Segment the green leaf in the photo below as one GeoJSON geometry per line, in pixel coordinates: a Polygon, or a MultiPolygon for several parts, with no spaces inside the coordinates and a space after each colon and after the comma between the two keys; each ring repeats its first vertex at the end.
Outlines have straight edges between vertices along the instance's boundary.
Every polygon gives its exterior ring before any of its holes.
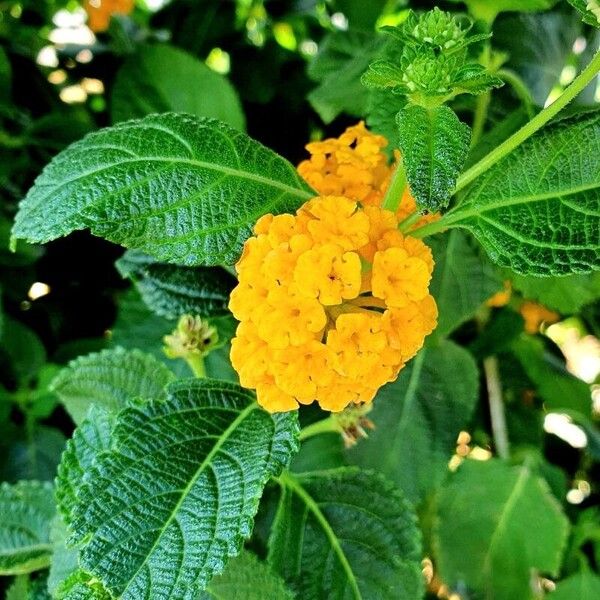
{"type": "Polygon", "coordinates": [[[51,522],[56,512],[53,497],[53,488],[51,484],[32,481],[22,481],[12,486],[3,482],[0,486],[0,575],[16,575],[28,573],[45,568],[50,564],[52,548],[49,536],[51,522]]]}
{"type": "Polygon", "coordinates": [[[240,101],[234,87],[224,76],[215,72],[191,55],[177,48],[165,44],[141,45],[136,53],[131,55],[117,73],[112,93],[111,112],[113,122],[143,117],[152,113],[162,113],[171,111],[186,113],[200,117],[210,117],[219,119],[238,129],[244,130],[245,120],[240,101]]]}
{"type": "Polygon", "coordinates": [[[322,599],[333,598],[412,600],[421,597],[423,585],[421,573],[421,542],[414,512],[399,490],[378,474],[360,471],[354,467],[298,475],[281,476],[282,491],[269,543],[269,561],[275,569],[283,575],[300,598],[322,599]]]}
{"type": "Polygon", "coordinates": [[[115,264],[123,277],[129,277],[134,281],[146,305],[155,313],[169,319],[176,319],[187,312],[204,317],[211,316],[221,316],[230,314],[228,309],[229,295],[236,283],[235,278],[223,269],[207,267],[186,267],[157,263],[152,257],[136,251],[129,251],[115,264]]]}
{"type": "Polygon", "coordinates": [[[63,581],[78,569],[78,556],[77,549],[66,548],[66,541],[68,533],[67,528],[60,514],[57,514],[51,525],[50,538],[53,547],[52,560],[48,574],[47,585],[48,591],[52,596],[56,596],[56,593],[63,581]]]}
{"type": "Polygon", "coordinates": [[[586,273],[600,269],[600,208],[600,111],[595,110],[555,122],[534,135],[475,181],[466,191],[459,205],[447,214],[443,222],[452,227],[464,227],[473,233],[485,248],[494,262],[512,269],[518,273],[542,276],[586,273]]]}
{"type": "Polygon", "coordinates": [[[47,589],[45,573],[33,578],[28,575],[20,575],[15,578],[11,586],[6,591],[5,600],[51,600],[51,597],[47,589]]]}
{"type": "Polygon", "coordinates": [[[546,483],[525,466],[511,466],[497,459],[482,462],[469,460],[462,465],[439,495],[437,523],[434,542],[441,579],[453,590],[472,588],[487,598],[498,600],[512,600],[531,597],[530,579],[532,568],[555,577],[560,567],[562,553],[567,540],[569,524],[559,504],[552,495],[546,483]]]}
{"type": "Polygon", "coordinates": [[[436,301],[439,310],[438,323],[435,333],[440,336],[446,336],[468,319],[472,318],[485,301],[503,288],[503,281],[497,270],[480,251],[464,232],[455,230],[428,240],[433,252],[435,264],[430,290],[436,301]]]}
{"type": "Polygon", "coordinates": [[[111,449],[111,436],[115,423],[116,416],[101,406],[92,403],[85,419],[74,431],[72,438],[68,441],[59,466],[56,481],[56,500],[58,508],[66,523],[71,523],[74,519],[74,513],[78,503],[77,495],[79,488],[83,485],[85,473],[91,469],[98,454],[111,449]]]}
{"type": "MultiPolygon", "coordinates": [[[[180,381],[170,385],[168,398],[125,409],[119,416],[111,437],[111,450],[98,454],[77,492],[77,503],[69,513],[70,541],[81,546],[79,562],[82,569],[99,579],[111,594],[130,600],[145,597],[195,598],[215,574],[222,571],[228,556],[235,556],[252,530],[252,523],[264,485],[270,477],[279,473],[297,447],[297,414],[293,413],[270,415],[258,407],[251,393],[233,384],[206,379],[180,381]]],[[[59,495],[63,484],[59,479],[59,495]]]]}
{"type": "Polygon", "coordinates": [[[571,5],[579,11],[584,22],[597,28],[600,28],[600,3],[596,0],[568,0],[571,5]]]}
{"type": "Polygon", "coordinates": [[[61,152],[45,169],[21,204],[13,227],[13,237],[45,243],[76,230],[89,228],[94,234],[125,246],[149,253],[161,261],[190,266],[199,265],[232,264],[237,261],[243,243],[257,219],[267,213],[280,213],[294,210],[313,195],[291,164],[244,134],[216,120],[171,113],[126,122],[95,132],[61,152]]]}
{"type": "Polygon", "coordinates": [[[130,401],[136,398],[151,399],[165,397],[164,387],[175,378],[173,374],[153,357],[138,350],[126,350],[122,348],[114,348],[84,356],[71,361],[67,367],[60,371],[52,383],[52,389],[57,395],[77,425],[83,421],[90,405],[97,404],[112,412],[118,412],[130,401]]]}
{"type": "Polygon", "coordinates": [[[109,594],[99,581],[87,573],[81,570],[77,570],[59,585],[55,593],[56,600],[112,600],[113,597],[109,594]]]}
{"type": "Polygon", "coordinates": [[[199,600],[209,600],[213,599],[224,600],[292,600],[294,597],[281,578],[272,572],[266,564],[262,562],[254,555],[247,551],[242,551],[239,555],[228,562],[223,573],[213,578],[207,587],[206,591],[201,594],[199,600]]]}
{"type": "Polygon", "coordinates": [[[485,20],[491,22],[499,13],[512,11],[521,12],[534,12],[547,10],[556,4],[557,0],[495,0],[491,3],[490,0],[449,0],[455,3],[463,3],[467,5],[471,14],[476,18],[485,20]]]}
{"type": "Polygon", "coordinates": [[[0,340],[0,356],[5,354],[10,366],[10,371],[16,382],[22,386],[28,385],[36,375],[46,360],[46,351],[38,336],[29,328],[21,323],[5,315],[3,319],[2,336],[0,340]]]}
{"type": "Polygon", "coordinates": [[[464,164],[469,147],[470,137],[470,129],[466,124],[462,123],[451,109],[445,106],[428,109],[421,106],[409,105],[398,113],[396,119],[399,131],[398,139],[403,161],[411,191],[416,200],[418,207],[429,212],[436,212],[447,207],[451,195],[455,187],[457,178],[464,164]]]}
{"type": "Polygon", "coordinates": [[[441,483],[447,471],[448,462],[455,451],[458,434],[469,422],[477,402],[479,384],[477,367],[469,352],[450,341],[443,341],[439,346],[425,347],[401,372],[397,380],[386,386],[379,392],[369,416],[376,428],[347,453],[351,461],[360,466],[379,470],[389,479],[397,484],[412,502],[419,503],[441,483]]]}
{"type": "Polygon", "coordinates": [[[513,287],[519,291],[525,298],[538,301],[549,308],[564,314],[578,313],[584,306],[600,298],[600,273],[594,273],[590,275],[571,275],[558,278],[548,278],[517,276],[512,277],[513,287]]]}
{"type": "Polygon", "coordinates": [[[521,364],[526,374],[536,385],[537,391],[544,401],[546,409],[556,411],[562,409],[574,411],[585,417],[591,416],[592,404],[590,386],[567,371],[563,362],[545,351],[542,340],[526,335],[521,335],[511,346],[513,352],[521,364]]]}
{"type": "Polygon", "coordinates": [[[551,593],[547,596],[548,600],[597,600],[600,596],[600,577],[596,574],[590,571],[583,571],[571,576],[557,584],[555,591],[551,593]]]}
{"type": "Polygon", "coordinates": [[[358,117],[364,115],[368,99],[368,91],[361,83],[361,77],[382,45],[382,40],[372,33],[352,31],[350,32],[334,32],[327,35],[320,45],[319,52],[310,64],[308,71],[310,77],[321,83],[307,95],[309,102],[325,123],[329,123],[343,112],[358,117]]]}

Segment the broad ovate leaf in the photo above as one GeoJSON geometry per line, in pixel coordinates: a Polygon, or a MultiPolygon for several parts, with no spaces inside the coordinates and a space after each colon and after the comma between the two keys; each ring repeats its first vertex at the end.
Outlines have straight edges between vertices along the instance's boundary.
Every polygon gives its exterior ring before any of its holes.
{"type": "Polygon", "coordinates": [[[522,274],[543,276],[585,273],[600,269],[600,111],[595,110],[555,122],[533,136],[477,179],[467,189],[458,206],[447,214],[444,221],[450,227],[463,227],[471,231],[484,247],[494,262],[522,274]]]}
{"type": "MultiPolygon", "coordinates": [[[[270,415],[258,407],[251,393],[234,384],[205,379],[179,381],[168,386],[168,399],[153,401],[127,408],[119,414],[111,436],[111,448],[97,455],[76,492],[76,503],[67,514],[72,542],[80,546],[79,566],[102,583],[113,596],[131,600],[148,597],[195,600],[215,574],[221,572],[228,558],[239,553],[244,539],[250,535],[254,516],[265,484],[286,465],[297,446],[297,415],[293,413],[270,415]]],[[[64,483],[59,481],[59,493],[64,483]]]]}
{"type": "Polygon", "coordinates": [[[167,113],[125,122],[90,134],[61,152],[45,169],[20,205],[13,229],[13,239],[24,239],[30,242],[47,242],[77,230],[89,228],[93,234],[128,247],[146,252],[161,261],[190,266],[197,265],[233,264],[239,257],[243,243],[250,234],[253,225],[263,214],[293,211],[313,194],[290,163],[241,132],[217,120],[176,113],[167,113]]]}
{"type": "Polygon", "coordinates": [[[275,570],[283,575],[299,598],[323,599],[346,598],[356,600],[378,598],[385,600],[413,600],[421,597],[423,590],[421,570],[421,540],[414,511],[399,490],[380,475],[349,467],[339,469],[295,475],[287,474],[281,478],[281,493],[269,543],[269,561],[275,570]]]}
{"type": "Polygon", "coordinates": [[[447,207],[458,177],[464,164],[469,147],[470,137],[470,128],[460,121],[454,112],[446,106],[430,108],[414,105],[409,105],[397,114],[398,138],[404,166],[411,192],[415,199],[419,208],[432,212],[436,212],[447,207]]]}
{"type": "Polygon", "coordinates": [[[440,484],[447,470],[448,462],[455,452],[457,435],[468,425],[478,398],[478,371],[474,360],[466,350],[449,341],[443,341],[439,346],[425,347],[402,371],[396,381],[382,388],[368,417],[376,426],[367,439],[361,441],[348,452],[349,459],[360,466],[381,471],[387,478],[396,483],[412,502],[418,503],[440,484]]]}
{"type": "Polygon", "coordinates": [[[541,573],[555,576],[558,572],[569,529],[568,521],[558,501],[554,498],[545,482],[526,466],[511,466],[497,459],[481,462],[469,460],[462,465],[439,495],[435,537],[436,558],[442,580],[453,590],[469,588],[478,591],[484,597],[499,600],[512,600],[531,597],[530,579],[533,568],[541,573]]]}
{"type": "Polygon", "coordinates": [[[493,295],[503,289],[503,282],[498,270],[489,260],[467,233],[459,230],[452,230],[428,240],[433,252],[435,264],[430,290],[437,303],[439,314],[435,335],[446,336],[467,320],[473,317],[482,304],[493,295]]]}
{"type": "Polygon", "coordinates": [[[245,125],[245,119],[239,98],[235,89],[225,76],[215,72],[195,57],[177,48],[164,44],[145,45],[140,46],[135,53],[129,57],[118,71],[112,91],[111,104],[111,112],[113,122],[142,117],[154,113],[162,113],[171,111],[188,113],[200,117],[210,117],[219,119],[238,129],[243,130],[245,125]]]}
{"type": "Polygon", "coordinates": [[[53,486],[49,483],[42,483],[34,481],[22,481],[13,485],[2,483],[0,487],[0,575],[20,575],[46,568],[51,563],[52,547],[50,541],[50,525],[56,513],[54,501],[53,486]]]}
{"type": "Polygon", "coordinates": [[[74,421],[78,424],[82,422],[91,404],[97,404],[115,413],[124,408],[128,401],[138,398],[149,399],[166,397],[164,387],[175,378],[166,366],[150,355],[135,349],[127,350],[118,347],[74,359],[56,376],[51,385],[52,390],[56,393],[74,421]]]}
{"type": "Polygon", "coordinates": [[[139,252],[129,250],[122,258],[117,261],[116,265],[122,276],[131,278],[135,283],[146,305],[155,313],[169,319],[176,319],[187,312],[205,317],[230,315],[227,307],[230,293],[236,283],[235,278],[223,269],[215,267],[186,267],[155,262],[153,258],[139,252]]]}

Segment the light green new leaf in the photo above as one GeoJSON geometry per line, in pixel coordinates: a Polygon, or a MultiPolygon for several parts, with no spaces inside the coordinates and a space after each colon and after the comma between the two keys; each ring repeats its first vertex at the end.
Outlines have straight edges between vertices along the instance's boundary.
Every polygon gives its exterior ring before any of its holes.
{"type": "Polygon", "coordinates": [[[567,540],[569,525],[560,505],[552,495],[546,483],[525,466],[511,466],[497,459],[482,462],[469,460],[463,464],[439,495],[434,545],[441,578],[453,590],[471,588],[480,592],[483,597],[499,600],[512,600],[531,597],[530,581],[532,568],[555,577],[560,567],[562,553],[567,540]]]}
{"type": "Polygon", "coordinates": [[[584,22],[597,28],[600,28],[600,2],[597,0],[568,0],[570,4],[578,10],[581,15],[584,22]]]}
{"type": "Polygon", "coordinates": [[[535,12],[547,10],[556,4],[557,0],[460,0],[451,0],[451,2],[466,4],[471,14],[478,19],[483,19],[490,22],[500,13],[513,11],[520,12],[535,12]]]}
{"type": "Polygon", "coordinates": [[[57,514],[51,525],[50,538],[53,547],[52,558],[47,580],[47,589],[52,596],[55,596],[58,589],[62,582],[78,569],[78,553],[76,549],[66,547],[66,541],[68,533],[67,528],[60,514],[57,514]]]}
{"type": "Polygon", "coordinates": [[[519,273],[542,276],[586,273],[600,269],[600,111],[596,110],[573,117],[560,120],[543,129],[477,179],[466,191],[459,205],[447,214],[443,222],[452,227],[464,227],[474,234],[494,261],[519,273]]]}
{"type": "Polygon", "coordinates": [[[74,572],[58,586],[54,596],[57,600],[112,600],[113,598],[102,585],[98,580],[82,570],[79,569],[74,572]]]}
{"type": "Polygon", "coordinates": [[[464,164],[469,147],[470,137],[470,128],[460,121],[454,112],[445,105],[428,109],[421,106],[409,105],[398,113],[396,119],[399,131],[398,140],[410,188],[419,208],[431,212],[436,212],[447,206],[458,176],[464,164]]]}
{"type": "Polygon", "coordinates": [[[379,470],[389,479],[397,484],[412,502],[417,503],[423,500],[427,494],[438,486],[446,473],[448,462],[455,451],[458,434],[469,422],[478,398],[478,371],[474,359],[466,350],[449,341],[443,341],[439,346],[425,347],[401,372],[397,380],[380,390],[369,416],[376,426],[368,438],[359,442],[348,454],[351,461],[363,467],[379,470]]]}
{"type": "Polygon", "coordinates": [[[135,54],[131,55],[117,73],[112,93],[111,104],[111,113],[113,122],[142,117],[154,113],[162,113],[171,111],[188,113],[200,117],[212,117],[223,121],[238,129],[244,130],[245,120],[240,101],[234,87],[224,76],[215,72],[193,56],[177,48],[164,44],[142,45],[135,54]]]}
{"type": "Polygon", "coordinates": [[[233,264],[239,257],[242,245],[258,218],[264,214],[292,211],[313,195],[291,164],[244,134],[219,121],[182,114],[168,113],[127,122],[95,132],[61,152],[45,169],[20,205],[13,229],[13,237],[40,242],[47,242],[76,230],[89,228],[94,234],[125,246],[149,253],[161,261],[190,266],[198,265],[233,264]]]}
{"type": "Polygon", "coordinates": [[[0,484],[0,575],[16,575],[28,573],[45,568],[50,564],[52,549],[50,541],[50,524],[56,512],[52,484],[33,481],[22,481],[14,485],[4,483],[0,484]]]}
{"type": "Polygon", "coordinates": [[[485,301],[503,288],[503,281],[498,271],[482,253],[463,231],[454,230],[426,241],[432,248],[435,264],[430,290],[438,305],[439,316],[435,335],[446,336],[468,319],[472,318],[485,301]]]}
{"type": "Polygon", "coordinates": [[[267,414],[255,403],[252,394],[236,385],[215,380],[193,380],[171,383],[167,400],[154,401],[126,409],[119,414],[111,438],[111,449],[97,456],[77,492],[77,503],[70,512],[70,542],[81,545],[79,563],[82,569],[99,579],[110,593],[122,599],[135,600],[142,597],[194,600],[215,574],[221,572],[228,558],[239,553],[244,539],[251,534],[253,520],[265,483],[285,466],[296,449],[298,426],[296,413],[267,414]]]}
{"type": "Polygon", "coordinates": [[[294,596],[280,577],[272,572],[268,566],[251,553],[243,550],[239,555],[228,562],[223,573],[213,578],[205,590],[200,596],[199,600],[292,600],[294,596]]]}
{"type": "Polygon", "coordinates": [[[575,275],[553,278],[548,278],[517,276],[512,277],[513,287],[519,291],[525,298],[538,301],[549,308],[566,315],[576,313],[587,304],[592,302],[600,297],[600,273],[597,272],[589,275],[575,275]]]}
{"type": "MultiPolygon", "coordinates": [[[[83,482],[85,473],[90,470],[98,454],[103,451],[108,451],[111,446],[111,436],[115,423],[116,416],[101,406],[92,403],[85,419],[75,430],[72,437],[68,442],[59,464],[56,482],[56,501],[58,508],[66,523],[71,523],[74,518],[73,512],[77,505],[77,493],[83,482]]],[[[59,534],[59,528],[54,532],[59,534]]]]}
{"type": "Polygon", "coordinates": [[[115,413],[124,408],[127,402],[137,398],[148,399],[165,398],[164,387],[175,378],[168,368],[149,355],[137,350],[126,350],[122,348],[115,348],[83,356],[71,361],[67,367],[60,371],[51,384],[51,388],[57,395],[77,425],[82,422],[91,404],[97,404],[115,413]]]}
{"type": "Polygon", "coordinates": [[[128,251],[116,263],[117,268],[123,277],[129,277],[134,281],[146,305],[155,313],[166,318],[175,319],[186,313],[196,314],[203,317],[220,316],[230,314],[227,307],[230,293],[236,283],[235,278],[223,269],[208,267],[187,267],[158,263],[152,257],[136,251],[128,251]]]}
{"type": "Polygon", "coordinates": [[[597,600],[600,596],[600,577],[591,571],[583,571],[571,576],[557,584],[555,591],[547,596],[548,600],[597,600]]]}
{"type": "Polygon", "coordinates": [[[280,477],[282,490],[269,544],[269,562],[290,584],[299,598],[321,599],[344,598],[356,600],[376,598],[384,600],[414,600],[421,597],[423,590],[421,571],[421,540],[414,512],[399,490],[380,475],[350,467],[340,469],[280,477]]]}

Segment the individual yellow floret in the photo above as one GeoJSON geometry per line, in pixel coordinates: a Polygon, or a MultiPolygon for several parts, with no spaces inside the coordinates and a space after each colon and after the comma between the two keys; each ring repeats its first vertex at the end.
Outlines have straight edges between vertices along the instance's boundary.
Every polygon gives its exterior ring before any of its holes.
{"type": "Polygon", "coordinates": [[[437,315],[435,303],[427,290],[434,262],[431,253],[422,241],[404,236],[397,230],[397,219],[391,212],[375,207],[363,207],[355,200],[337,196],[313,198],[293,215],[265,216],[256,223],[255,236],[248,240],[236,268],[240,282],[231,294],[230,309],[240,322],[231,348],[231,359],[243,385],[256,390],[258,402],[270,412],[289,410],[316,400],[325,410],[340,411],[350,404],[370,402],[382,385],[394,379],[407,360],[416,353],[435,326],[437,315]]]}
{"type": "Polygon", "coordinates": [[[538,333],[542,324],[551,324],[557,322],[560,318],[559,314],[550,310],[541,304],[529,301],[524,301],[520,307],[520,312],[524,319],[525,323],[524,328],[527,333],[532,334],[538,333]]]}

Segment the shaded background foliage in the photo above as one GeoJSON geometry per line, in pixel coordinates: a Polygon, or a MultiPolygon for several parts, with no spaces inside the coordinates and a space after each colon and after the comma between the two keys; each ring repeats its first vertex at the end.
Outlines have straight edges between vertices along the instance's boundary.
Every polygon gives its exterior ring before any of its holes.
{"type": "MultiPolygon", "coordinates": [[[[457,9],[457,2],[330,0],[174,0],[168,3],[138,2],[132,15],[113,18],[108,31],[93,36],[85,26],[83,13],[75,0],[0,0],[0,385],[0,479],[11,482],[23,479],[51,480],[73,423],[48,386],[60,366],[80,355],[117,345],[144,349],[162,360],[161,338],[173,328],[172,320],[152,313],[114,267],[123,249],[81,231],[42,248],[20,244],[15,255],[8,252],[9,231],[18,203],[46,163],[69,143],[98,128],[149,113],[172,110],[219,116],[297,164],[305,155],[303,147],[311,139],[336,135],[366,112],[372,98],[359,79],[381,42],[374,36],[375,24],[393,23],[403,9],[457,9]],[[208,90],[222,85],[228,91],[218,102],[181,93],[196,83],[208,90]],[[171,72],[167,52],[180,70],[171,72]]],[[[557,341],[600,334],[600,283],[597,276],[555,280],[547,285],[521,277],[512,282],[518,296],[541,301],[567,318],[569,324],[553,336],[523,337],[523,322],[514,304],[483,318],[481,304],[511,276],[492,265],[466,234],[456,231],[432,243],[437,265],[432,289],[441,307],[440,327],[433,338],[450,338],[420,355],[384,393],[373,413],[373,420],[396,425],[397,432],[383,427],[348,453],[333,436],[307,444],[295,463],[297,471],[314,469],[315,460],[380,467],[419,508],[427,553],[435,553],[434,544],[468,553],[474,532],[464,532],[464,540],[430,536],[436,498],[428,493],[446,477],[446,456],[489,459],[493,445],[485,380],[477,366],[489,355],[498,355],[514,462],[529,461],[573,523],[561,576],[600,568],[600,535],[598,520],[600,436],[588,384],[570,375],[557,341]],[[549,411],[568,414],[588,437],[584,448],[543,429],[549,411]],[[407,398],[412,376],[425,378],[419,404],[384,404],[384,396],[407,398]],[[405,443],[382,468],[379,458],[387,434],[405,443]],[[443,413],[466,380],[472,385],[460,397],[460,419],[443,413]],[[435,443],[424,437],[422,447],[408,442],[426,424],[435,443]],[[415,456],[433,466],[414,475],[408,472],[415,456]],[[449,376],[438,387],[430,381],[446,370],[449,376]],[[435,389],[428,397],[428,381],[435,389]]],[[[470,165],[524,123],[528,114],[555,96],[586,63],[598,44],[598,33],[582,21],[567,2],[545,2],[546,12],[503,13],[494,24],[493,46],[506,54],[504,68],[517,75],[525,87],[508,85],[494,92],[485,134],[466,160],[470,165]]],[[[234,378],[225,361],[226,346],[209,356],[208,373],[234,378]]],[[[568,110],[579,111],[597,103],[595,81],[568,110]]],[[[452,105],[466,122],[471,122],[475,99],[462,97],[452,105]]],[[[265,508],[251,546],[261,555],[266,552],[260,526],[270,519],[265,508]]],[[[588,337],[588,360],[599,360],[598,339],[588,337]]],[[[225,317],[219,325],[225,339],[232,334],[232,322],[225,317]]],[[[441,565],[443,575],[453,573],[450,559],[441,565]]],[[[307,422],[318,416],[312,407],[302,416],[307,422]]],[[[169,363],[178,373],[186,374],[185,364],[169,363]]],[[[555,568],[533,562],[530,566],[548,572],[555,568]]],[[[460,492],[469,503],[468,481],[460,492]]],[[[479,490],[478,503],[491,501],[479,490]]],[[[498,478],[512,476],[498,467],[498,478]]]]}

